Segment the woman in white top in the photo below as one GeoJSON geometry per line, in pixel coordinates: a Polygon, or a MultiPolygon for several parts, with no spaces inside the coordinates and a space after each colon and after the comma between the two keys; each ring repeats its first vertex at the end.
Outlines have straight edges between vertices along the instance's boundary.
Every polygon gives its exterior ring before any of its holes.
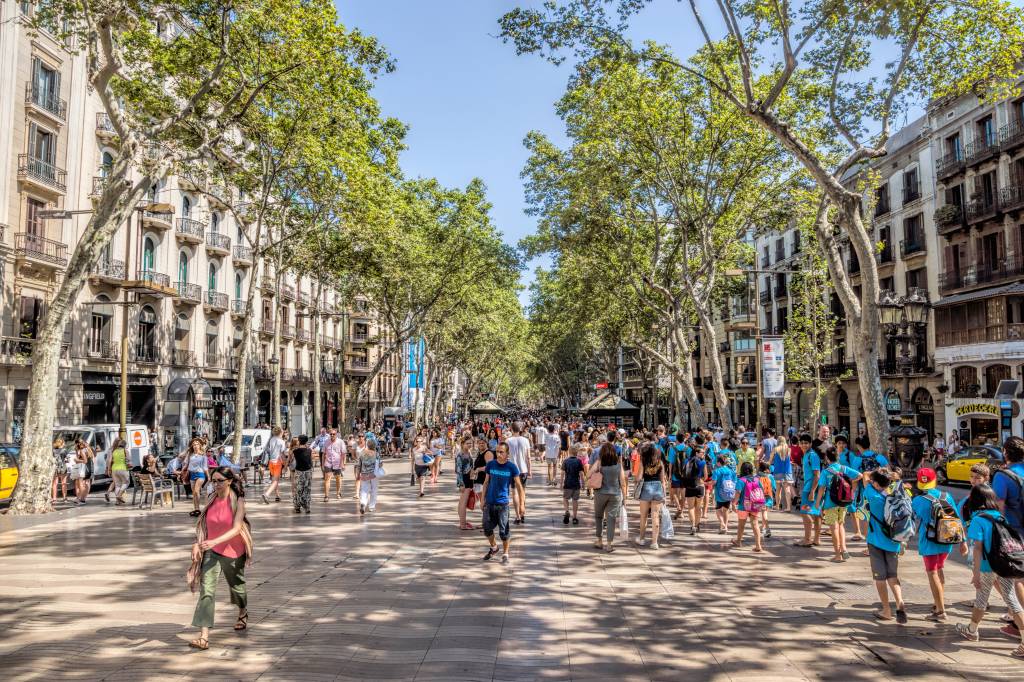
{"type": "Polygon", "coordinates": [[[426,474],[430,471],[434,458],[424,441],[423,437],[417,437],[410,452],[410,456],[412,472],[418,484],[418,491],[419,497],[425,496],[424,487],[426,474]]]}
{"type": "Polygon", "coordinates": [[[193,438],[189,444],[187,465],[188,479],[192,493],[193,509],[189,516],[197,517],[201,514],[199,501],[200,494],[208,479],[208,461],[201,438],[193,438]]]}

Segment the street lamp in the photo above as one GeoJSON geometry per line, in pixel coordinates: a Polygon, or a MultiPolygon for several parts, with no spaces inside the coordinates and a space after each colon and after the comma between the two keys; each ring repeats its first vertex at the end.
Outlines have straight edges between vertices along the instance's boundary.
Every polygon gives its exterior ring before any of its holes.
{"type": "Polygon", "coordinates": [[[911,355],[911,346],[919,350],[925,342],[925,335],[929,306],[927,292],[919,288],[911,288],[907,296],[902,296],[891,290],[884,290],[879,298],[880,320],[888,341],[898,343],[898,354],[896,364],[903,378],[903,390],[900,426],[892,430],[894,453],[899,459],[900,466],[913,468],[919,463],[922,447],[922,438],[927,434],[923,429],[914,425],[914,415],[911,408],[910,375],[914,367],[914,360],[911,355]],[[897,448],[900,443],[906,448],[897,448]]]}

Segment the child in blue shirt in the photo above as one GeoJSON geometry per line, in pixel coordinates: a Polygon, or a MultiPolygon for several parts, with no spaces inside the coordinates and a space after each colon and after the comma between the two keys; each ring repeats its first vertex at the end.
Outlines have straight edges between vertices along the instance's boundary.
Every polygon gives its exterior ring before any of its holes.
{"type": "MultiPolygon", "coordinates": [[[[944,565],[954,546],[947,544],[941,544],[928,538],[928,528],[932,524],[935,513],[933,508],[937,500],[943,502],[960,518],[960,513],[953,498],[948,493],[939,491],[936,487],[936,473],[932,468],[922,467],[917,472],[917,487],[922,493],[913,499],[912,505],[918,537],[918,553],[922,558],[934,601],[932,613],[926,619],[935,622],[945,622],[944,593],[944,565]]],[[[967,555],[967,545],[961,542],[961,553],[967,555]]]]}
{"type": "Polygon", "coordinates": [[[822,472],[816,500],[819,507],[822,511],[822,522],[830,527],[831,532],[834,556],[830,561],[834,563],[843,563],[851,557],[846,544],[844,523],[847,510],[847,505],[840,506],[833,501],[830,491],[833,480],[840,475],[846,476],[855,487],[861,479],[861,473],[856,469],[838,463],[839,454],[837,448],[833,447],[827,449],[824,454],[827,465],[822,472]]]}
{"type": "MultiPolygon", "coordinates": [[[[1012,581],[994,574],[985,554],[991,549],[995,523],[1007,522],[999,509],[999,498],[989,485],[984,484],[972,488],[968,503],[974,512],[967,530],[967,539],[973,543],[973,576],[972,583],[976,588],[976,595],[972,610],[971,621],[967,624],[956,624],[956,630],[961,636],[971,641],[978,641],[980,637],[978,629],[987,609],[992,588],[994,584],[1012,614],[1019,633],[1024,631],[1024,609],[1018,599],[1012,581]]],[[[1011,654],[1016,657],[1024,657],[1024,635],[1021,635],[1021,643],[1011,654]]]]}
{"type": "Polygon", "coordinates": [[[896,619],[899,624],[906,624],[908,619],[905,610],[898,573],[898,558],[902,548],[901,544],[886,535],[883,525],[885,502],[888,492],[893,485],[902,485],[900,477],[889,469],[876,469],[867,475],[868,485],[864,486],[866,500],[869,512],[867,540],[870,564],[874,581],[881,603],[881,609],[873,614],[876,619],[882,621],[889,621],[893,619],[889,596],[890,590],[896,603],[896,619]]]}
{"type": "Polygon", "coordinates": [[[713,471],[712,476],[716,506],[716,514],[720,523],[719,535],[728,533],[729,512],[737,490],[737,479],[735,469],[725,455],[719,454],[716,459],[717,468],[713,471]]]}

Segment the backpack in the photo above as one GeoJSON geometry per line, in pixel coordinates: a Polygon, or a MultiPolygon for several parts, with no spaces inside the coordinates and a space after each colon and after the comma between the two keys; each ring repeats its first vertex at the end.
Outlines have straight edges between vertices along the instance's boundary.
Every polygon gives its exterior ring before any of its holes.
{"type": "Polygon", "coordinates": [[[862,456],[861,463],[861,471],[864,473],[869,473],[879,468],[879,463],[874,452],[872,451],[868,451],[872,453],[870,456],[862,456]]]}
{"type": "Polygon", "coordinates": [[[681,475],[677,477],[681,480],[685,488],[694,488],[698,486],[699,467],[694,456],[690,456],[683,465],[681,475]]]}
{"type": "Polygon", "coordinates": [[[744,483],[743,500],[744,510],[750,513],[756,513],[762,511],[766,505],[764,491],[758,479],[754,478],[744,478],[744,483]]]}
{"type": "Polygon", "coordinates": [[[736,481],[734,477],[730,476],[719,480],[719,496],[725,501],[730,501],[735,497],[736,489],[736,481]]]}
{"type": "Polygon", "coordinates": [[[930,519],[925,532],[926,539],[941,545],[954,545],[962,543],[965,538],[964,526],[953,505],[941,493],[939,498],[932,498],[932,506],[930,519]]]}
{"type": "Polygon", "coordinates": [[[872,514],[872,518],[879,523],[884,535],[894,541],[905,544],[915,535],[915,528],[911,497],[901,483],[897,483],[892,491],[885,495],[883,519],[879,519],[872,514]]]}
{"type": "Polygon", "coordinates": [[[1010,526],[1003,517],[984,514],[985,518],[991,522],[993,528],[990,549],[985,553],[985,557],[994,572],[1002,578],[1011,579],[1019,579],[1024,578],[1024,540],[1019,532],[1010,526]]]}
{"type": "Polygon", "coordinates": [[[760,481],[766,499],[771,498],[773,499],[772,490],[772,483],[773,479],[769,476],[764,474],[758,476],[758,480],[760,481]]]}
{"type": "Polygon", "coordinates": [[[844,507],[850,504],[854,501],[853,486],[850,478],[840,471],[834,471],[830,481],[828,492],[830,500],[836,506],[844,507]]]}

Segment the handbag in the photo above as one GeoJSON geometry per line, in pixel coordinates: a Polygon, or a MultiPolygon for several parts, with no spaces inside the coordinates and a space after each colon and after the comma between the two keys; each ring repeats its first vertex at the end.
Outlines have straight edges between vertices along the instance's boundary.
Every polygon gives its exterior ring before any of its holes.
{"type": "Polygon", "coordinates": [[[592,469],[588,475],[587,480],[587,487],[593,490],[600,489],[603,485],[603,475],[599,463],[596,468],[592,469]]]}
{"type": "Polygon", "coordinates": [[[475,493],[471,493],[467,500],[466,508],[469,510],[474,510],[476,507],[476,499],[477,495],[475,493]]]}
{"type": "Polygon", "coordinates": [[[639,500],[643,491],[643,487],[645,482],[641,479],[636,484],[633,491],[633,499],[639,500]]]}
{"type": "Polygon", "coordinates": [[[386,473],[385,469],[379,460],[376,464],[374,471],[374,477],[379,479],[385,477],[386,473]]]}
{"type": "Polygon", "coordinates": [[[666,504],[661,507],[660,518],[660,530],[659,535],[661,539],[674,539],[674,528],[671,515],[666,504]]]}

